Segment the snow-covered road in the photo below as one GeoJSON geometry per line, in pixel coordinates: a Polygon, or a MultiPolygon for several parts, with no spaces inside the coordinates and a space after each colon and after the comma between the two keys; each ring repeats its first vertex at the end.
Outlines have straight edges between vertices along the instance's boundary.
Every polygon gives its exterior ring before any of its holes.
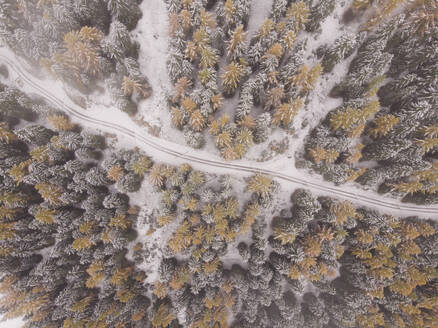
{"type": "Polygon", "coordinates": [[[4,49],[0,49],[0,63],[6,64],[10,72],[20,79],[21,86],[27,91],[35,93],[44,98],[51,104],[67,113],[73,118],[89,126],[93,126],[106,132],[114,133],[121,137],[128,137],[135,143],[131,146],[138,146],[155,159],[153,160],[176,164],[187,162],[196,169],[212,173],[250,175],[248,174],[260,173],[273,176],[290,186],[307,188],[318,194],[323,194],[353,201],[359,205],[364,205],[384,212],[402,216],[421,215],[437,219],[438,206],[419,206],[411,204],[406,204],[386,196],[378,195],[373,191],[359,190],[351,186],[343,187],[337,187],[328,182],[324,181],[318,176],[312,176],[293,167],[279,167],[275,161],[261,163],[244,161],[228,162],[216,156],[201,150],[196,150],[149,135],[140,127],[134,124],[126,124],[128,117],[122,121],[110,115],[100,115],[98,119],[88,111],[73,103],[63,90],[59,83],[51,82],[49,92],[46,81],[39,80],[27,71],[19,61],[11,56],[9,52],[4,49]]]}

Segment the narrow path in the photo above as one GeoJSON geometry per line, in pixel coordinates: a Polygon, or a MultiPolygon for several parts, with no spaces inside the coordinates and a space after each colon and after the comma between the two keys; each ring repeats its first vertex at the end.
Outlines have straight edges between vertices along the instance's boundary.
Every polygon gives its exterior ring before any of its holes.
{"type": "Polygon", "coordinates": [[[273,176],[273,177],[314,191],[347,200],[351,200],[360,205],[365,205],[386,212],[396,213],[401,216],[416,215],[426,215],[434,219],[434,214],[438,214],[438,206],[421,206],[401,203],[400,201],[383,196],[368,191],[360,190],[353,192],[342,187],[337,187],[319,179],[301,174],[305,178],[289,175],[282,170],[275,170],[268,168],[273,163],[250,163],[243,161],[234,162],[230,163],[206,153],[156,138],[142,131],[140,127],[134,131],[116,123],[88,116],[86,111],[67,99],[62,100],[57,96],[43,87],[43,83],[35,78],[31,74],[26,72],[18,61],[0,53],[0,63],[6,64],[21,80],[26,85],[53,105],[81,121],[107,131],[132,138],[147,153],[153,156],[157,154],[162,161],[164,156],[167,162],[178,159],[186,161],[197,169],[215,173],[223,173],[259,173],[273,176]]]}

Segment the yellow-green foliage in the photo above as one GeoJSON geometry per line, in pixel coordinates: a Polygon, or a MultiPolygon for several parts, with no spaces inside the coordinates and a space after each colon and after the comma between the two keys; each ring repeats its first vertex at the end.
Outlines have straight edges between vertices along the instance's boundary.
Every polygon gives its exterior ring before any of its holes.
{"type": "Polygon", "coordinates": [[[60,114],[55,114],[47,116],[47,121],[58,131],[68,131],[72,130],[75,126],[76,125],[72,124],[67,116],[60,114]]]}
{"type": "Polygon", "coordinates": [[[352,203],[348,201],[344,201],[340,202],[337,202],[333,204],[330,208],[331,213],[335,216],[336,220],[337,225],[343,225],[348,219],[349,218],[356,219],[360,219],[361,216],[357,213],[352,203]]]}
{"type": "Polygon", "coordinates": [[[388,115],[381,116],[374,120],[373,124],[374,123],[375,127],[371,128],[370,131],[370,135],[376,138],[380,136],[384,136],[396,125],[398,121],[398,117],[395,116],[391,114],[386,114],[388,115]]]}
{"type": "Polygon", "coordinates": [[[71,71],[79,80],[80,73],[85,72],[91,75],[96,75],[101,71],[101,66],[99,56],[100,42],[104,37],[103,33],[94,27],[85,26],[78,30],[70,31],[64,35],[64,47],[65,51],[56,53],[49,59],[46,58],[42,60],[41,64],[47,68],[53,75],[55,72],[52,68],[55,64],[60,65],[66,69],[71,71]]]}
{"type": "Polygon", "coordinates": [[[28,174],[28,167],[32,162],[31,160],[27,160],[15,165],[9,170],[9,174],[14,180],[17,184],[21,183],[21,182],[24,177],[24,176],[28,174]]]}
{"type": "Polygon", "coordinates": [[[276,125],[280,125],[287,126],[292,123],[292,122],[294,118],[297,114],[299,110],[302,106],[303,102],[301,98],[299,98],[290,103],[285,103],[280,105],[276,110],[273,116],[272,123],[272,124],[276,125]]]}
{"type": "Polygon", "coordinates": [[[232,62],[227,66],[223,75],[222,74],[223,86],[223,90],[228,93],[232,92],[238,87],[239,83],[242,78],[244,74],[244,66],[239,63],[235,62],[232,62]]]}
{"type": "Polygon", "coordinates": [[[89,248],[93,245],[93,243],[90,239],[89,237],[79,237],[74,240],[72,244],[73,249],[80,251],[81,250],[89,248]]]}
{"type": "Polygon", "coordinates": [[[55,205],[59,205],[61,202],[59,198],[61,197],[62,193],[63,192],[61,188],[55,185],[47,183],[39,183],[35,185],[35,189],[39,192],[42,197],[51,204],[55,205]]]}
{"type": "Polygon", "coordinates": [[[114,216],[116,217],[111,218],[109,225],[111,227],[115,227],[113,228],[124,230],[128,229],[131,225],[131,223],[128,218],[124,215],[118,214],[120,215],[114,216]]]}
{"type": "Polygon", "coordinates": [[[140,176],[142,176],[147,172],[149,171],[153,163],[152,162],[147,156],[141,156],[140,158],[131,164],[131,169],[132,171],[140,176]]]}
{"type": "Polygon", "coordinates": [[[310,69],[307,65],[301,66],[296,75],[292,76],[289,80],[289,84],[296,87],[306,94],[307,93],[314,89],[317,80],[319,76],[322,71],[322,66],[318,63],[310,69]]]}
{"type": "Polygon", "coordinates": [[[385,19],[390,17],[394,10],[408,1],[405,0],[381,0],[376,2],[377,6],[375,6],[373,14],[366,24],[362,27],[366,30],[371,30],[377,25],[385,19]]]}
{"type": "Polygon", "coordinates": [[[356,11],[361,9],[365,9],[369,7],[371,4],[372,0],[354,0],[352,4],[352,8],[356,11]]]}
{"type": "Polygon", "coordinates": [[[175,315],[173,314],[169,308],[169,306],[163,303],[159,307],[153,317],[151,322],[153,327],[156,328],[164,328],[168,327],[173,320],[176,319],[175,315]]]}
{"type": "Polygon", "coordinates": [[[366,120],[372,117],[378,110],[380,106],[379,101],[375,100],[368,103],[364,106],[358,109],[348,107],[344,110],[340,110],[331,115],[330,120],[330,124],[333,130],[338,131],[336,130],[342,129],[350,133],[356,127],[364,124],[366,120]]]}
{"type": "Polygon", "coordinates": [[[52,209],[40,208],[35,215],[35,219],[42,223],[47,224],[53,224],[54,222],[54,217],[57,213],[57,211],[52,209]]]}
{"type": "Polygon", "coordinates": [[[302,1],[297,1],[299,2],[292,2],[289,7],[286,14],[286,18],[289,19],[293,19],[294,25],[295,33],[299,31],[300,30],[304,29],[305,25],[308,21],[309,13],[310,13],[309,8],[306,2],[302,1]]]}
{"type": "Polygon", "coordinates": [[[248,190],[255,193],[260,196],[264,197],[268,197],[270,195],[272,186],[273,180],[271,177],[263,175],[259,173],[251,177],[248,183],[248,190]]]}
{"type": "Polygon", "coordinates": [[[16,140],[17,138],[17,136],[12,132],[8,129],[6,123],[2,122],[0,122],[0,140],[10,143],[16,140]]]}
{"type": "Polygon", "coordinates": [[[321,161],[325,161],[327,163],[332,163],[338,158],[339,154],[339,152],[335,150],[331,149],[326,150],[320,147],[315,147],[317,148],[313,148],[309,149],[309,154],[312,158],[315,164],[316,163],[317,164],[321,162],[321,161]]]}

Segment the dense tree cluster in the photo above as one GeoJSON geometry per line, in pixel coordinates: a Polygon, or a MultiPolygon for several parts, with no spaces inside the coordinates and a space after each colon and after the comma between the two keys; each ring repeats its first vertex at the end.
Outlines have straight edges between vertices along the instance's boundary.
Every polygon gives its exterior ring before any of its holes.
{"type": "MultiPolygon", "coordinates": [[[[400,218],[327,196],[316,196],[306,189],[296,189],[291,196],[291,207],[279,209],[279,185],[272,177],[256,174],[247,178],[243,193],[231,177],[203,173],[186,164],[155,163],[138,148],[127,150],[108,148],[103,137],[89,133],[53,107],[14,88],[0,85],[0,313],[4,319],[22,317],[26,327],[45,328],[167,327],[214,328],[311,328],[438,327],[438,222],[414,217],[400,218]],[[144,194],[146,205],[140,210],[129,198],[143,186],[153,194],[144,194]],[[147,241],[159,234],[162,243],[152,250],[147,241]],[[143,236],[139,234],[141,224],[148,229],[143,236]]],[[[320,74],[328,74],[347,57],[353,57],[345,78],[331,90],[331,96],[342,98],[342,105],[329,112],[306,140],[303,162],[339,185],[352,180],[418,203],[437,203],[438,179],[438,145],[437,90],[438,4],[433,0],[412,0],[399,12],[400,0],[352,0],[352,14],[369,17],[360,34],[343,34],[331,44],[316,50],[320,63],[308,65],[305,40],[334,9],[335,0],[304,1],[274,0],[271,13],[250,41],[246,41],[251,0],[167,0],[171,39],[168,69],[175,88],[169,98],[173,124],[183,130],[189,146],[202,148],[207,129],[225,160],[241,159],[252,144],[266,142],[273,127],[291,128],[295,117],[310,95],[320,74]],[[219,113],[227,98],[236,98],[232,114],[219,113]]],[[[149,87],[136,62],[138,47],[128,36],[140,17],[136,0],[63,1],[1,1],[0,24],[3,39],[16,53],[47,68],[52,74],[85,90],[103,79],[121,110],[135,112],[135,99],[149,96],[149,87]]]]}
{"type": "Polygon", "coordinates": [[[134,100],[148,97],[150,93],[150,87],[145,76],[141,74],[137,60],[139,45],[131,39],[129,32],[136,26],[137,22],[141,16],[141,12],[135,0],[51,1],[13,1],[3,1],[0,5],[0,25],[1,37],[10,48],[18,55],[27,59],[30,63],[43,66],[51,75],[72,85],[85,93],[95,90],[98,82],[105,81],[116,106],[121,110],[131,114],[135,113],[137,107],[134,100]]]}
{"type": "Polygon", "coordinates": [[[27,327],[120,327],[130,322],[130,327],[147,327],[149,320],[146,312],[150,303],[144,283],[145,275],[126,259],[128,244],[135,236],[136,209],[130,207],[127,192],[138,190],[141,180],[152,165],[151,160],[138,150],[111,152],[100,166],[99,161],[103,154],[105,143],[102,137],[82,131],[65,116],[39,101],[31,99],[17,90],[0,85],[0,248],[0,288],[2,296],[0,308],[3,318],[23,317],[27,327]],[[46,126],[34,123],[38,116],[44,121],[46,126]]]}
{"type": "MultiPolygon", "coordinates": [[[[346,78],[332,90],[331,96],[343,98],[343,104],[331,111],[321,123],[310,133],[305,146],[305,157],[311,162],[310,166],[322,174],[325,178],[338,184],[353,181],[372,187],[383,193],[390,193],[406,201],[429,204],[437,202],[436,192],[438,183],[437,176],[436,150],[438,146],[436,112],[437,101],[436,64],[438,58],[433,50],[438,41],[436,19],[438,15],[438,6],[435,1],[420,1],[413,1],[405,7],[403,12],[378,24],[370,30],[350,65],[346,78]]],[[[338,40],[323,56],[323,65],[325,70],[330,70],[332,65],[349,52],[353,43],[362,41],[346,37],[338,40]]],[[[396,5],[397,1],[382,1],[383,6],[396,5]]],[[[383,10],[379,15],[390,15],[383,10]]]]}
{"type": "MultiPolygon", "coordinates": [[[[307,1],[274,1],[270,17],[265,20],[252,40],[247,40],[248,33],[247,28],[251,2],[246,0],[209,1],[205,0],[182,1],[178,0],[167,0],[169,15],[171,40],[169,49],[168,72],[174,84],[174,91],[169,100],[173,126],[184,131],[187,144],[197,148],[201,147],[205,144],[203,131],[207,130],[214,138],[215,144],[225,159],[230,160],[241,158],[253,143],[260,143],[266,141],[273,127],[291,128],[295,117],[303,105],[305,99],[315,86],[318,77],[322,69],[320,64],[305,65],[304,58],[305,41],[295,42],[303,30],[315,31],[322,20],[328,16],[334,8],[335,0],[323,0],[314,6],[307,1]],[[237,105],[230,114],[220,114],[222,107],[228,106],[228,97],[237,100],[237,105]],[[262,113],[256,114],[255,108],[259,108],[262,113]]],[[[334,50],[332,57],[345,55],[346,50],[334,50]]],[[[341,47],[350,49],[352,41],[341,47]]]]}
{"type": "MultiPolygon", "coordinates": [[[[291,211],[284,209],[279,217],[273,217],[269,231],[266,223],[270,221],[253,212],[250,241],[232,241],[232,234],[223,247],[215,235],[221,228],[213,224],[213,233],[204,230],[205,214],[182,221],[176,231],[187,243],[178,250],[178,256],[170,255],[161,261],[159,278],[154,285],[153,299],[157,302],[153,327],[167,327],[178,320],[185,327],[355,327],[432,327],[436,321],[438,266],[436,222],[423,220],[413,217],[401,219],[363,208],[356,208],[352,203],[325,197],[316,198],[308,191],[299,189],[293,193],[291,211]],[[236,246],[240,259],[230,267],[226,262],[235,251],[228,248],[236,246]]],[[[261,176],[254,176],[247,186],[259,196],[263,193],[256,192],[251,185],[257,183],[257,190],[267,183],[260,183],[261,176]]],[[[233,213],[224,219],[229,222],[240,221],[233,213]]]]}
{"type": "Polygon", "coordinates": [[[178,327],[292,327],[433,327],[437,320],[438,250],[438,222],[412,217],[403,219],[364,208],[357,208],[352,203],[324,196],[316,197],[306,190],[297,189],[291,197],[292,207],[271,211],[280,185],[270,177],[259,174],[248,177],[246,192],[237,196],[230,176],[217,177],[197,171],[186,164],[177,167],[153,162],[138,149],[117,151],[106,149],[104,139],[81,129],[64,115],[42,102],[28,97],[20,91],[0,85],[0,293],[0,311],[4,318],[24,317],[27,327],[148,327],[155,328],[178,327]],[[137,191],[144,180],[161,197],[158,206],[146,220],[150,228],[145,237],[135,241],[138,209],[130,206],[127,192],[137,191]],[[149,277],[139,268],[148,252],[142,241],[156,233],[161,234],[166,243],[161,246],[157,273],[149,277]]]}

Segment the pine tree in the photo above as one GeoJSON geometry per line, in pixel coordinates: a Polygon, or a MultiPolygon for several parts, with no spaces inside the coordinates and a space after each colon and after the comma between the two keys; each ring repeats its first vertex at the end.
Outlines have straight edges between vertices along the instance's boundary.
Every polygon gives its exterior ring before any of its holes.
{"type": "Polygon", "coordinates": [[[431,139],[436,138],[438,137],[438,125],[430,125],[432,126],[427,126],[423,128],[420,130],[424,135],[427,139],[431,139]]]}
{"type": "Polygon", "coordinates": [[[158,164],[154,164],[151,169],[150,171],[149,180],[152,185],[159,188],[163,187],[164,185],[163,166],[158,164]]]}
{"type": "Polygon", "coordinates": [[[320,26],[321,22],[332,13],[335,8],[336,1],[332,0],[320,0],[316,5],[311,8],[310,13],[310,17],[309,21],[306,25],[306,30],[309,32],[313,32],[317,30],[320,26]]]}
{"type": "Polygon", "coordinates": [[[0,140],[7,142],[5,143],[10,143],[16,140],[17,138],[17,136],[7,128],[7,126],[5,122],[0,122],[0,140]]]}
{"type": "Polygon", "coordinates": [[[352,6],[352,8],[356,11],[357,11],[368,8],[371,4],[371,0],[354,0],[352,6]]]}
{"type": "Polygon", "coordinates": [[[47,116],[47,121],[58,131],[70,131],[74,129],[75,125],[71,123],[67,117],[63,115],[57,114],[53,114],[55,115],[51,115],[47,116]]]}
{"type": "Polygon", "coordinates": [[[118,165],[114,165],[108,170],[107,175],[110,180],[114,181],[118,181],[125,173],[122,167],[118,165]]]}
{"type": "Polygon", "coordinates": [[[145,84],[134,78],[132,78],[128,76],[124,76],[123,78],[122,87],[123,92],[125,96],[130,96],[135,92],[143,98],[146,98],[150,96],[150,91],[148,85],[145,84]]]}
{"type": "Polygon", "coordinates": [[[231,148],[232,146],[232,137],[228,131],[224,131],[220,133],[215,137],[215,142],[217,147],[220,148],[231,148]]]}
{"type": "Polygon", "coordinates": [[[45,200],[54,205],[59,205],[61,202],[60,197],[63,191],[62,188],[59,187],[55,185],[47,183],[39,183],[35,185],[35,188],[45,200]]]}
{"type": "Polygon", "coordinates": [[[342,60],[348,57],[352,54],[358,43],[358,37],[354,34],[343,34],[340,38],[336,39],[332,47],[326,51],[322,60],[321,64],[325,73],[331,72],[336,64],[342,60]]]}
{"type": "Polygon", "coordinates": [[[306,23],[309,21],[309,8],[305,1],[300,1],[296,2],[292,2],[288,9],[286,13],[286,18],[289,19],[293,19],[295,32],[296,33],[304,28],[306,23]]]}
{"type": "Polygon", "coordinates": [[[350,156],[347,158],[346,162],[352,164],[358,163],[361,158],[362,158],[362,152],[361,152],[364,147],[365,146],[361,143],[359,143],[354,147],[354,151],[352,151],[350,156]]]}
{"type": "Polygon", "coordinates": [[[79,68],[84,69],[91,75],[95,75],[100,71],[99,50],[98,46],[104,35],[97,28],[84,26],[80,30],[68,32],[64,37],[64,46],[67,51],[63,54],[59,54],[60,56],[54,58],[55,61],[63,60],[62,65],[66,65],[70,61],[75,66],[79,68]]]}
{"type": "Polygon", "coordinates": [[[271,124],[272,118],[271,120],[271,115],[268,113],[263,113],[258,116],[256,120],[256,125],[254,131],[254,141],[257,143],[261,143],[267,140],[269,135],[269,128],[271,124]]]}
{"type": "Polygon", "coordinates": [[[374,14],[368,21],[365,25],[363,29],[370,30],[375,26],[379,24],[383,19],[390,16],[390,15],[397,7],[405,2],[405,0],[386,0],[379,2],[374,14]]]}
{"type": "Polygon", "coordinates": [[[122,23],[116,20],[111,23],[110,28],[109,34],[102,44],[104,51],[109,53],[109,56],[122,63],[125,57],[137,57],[137,50],[136,45],[131,39],[127,27],[122,23]]]}
{"type": "Polygon", "coordinates": [[[235,14],[237,9],[235,5],[233,0],[226,0],[224,5],[225,15],[226,20],[228,24],[232,24],[230,23],[233,22],[234,13],[235,14]]]}
{"type": "Polygon", "coordinates": [[[244,32],[244,28],[243,25],[239,25],[231,34],[231,38],[230,39],[227,43],[228,47],[227,48],[227,56],[231,58],[233,60],[238,60],[238,58],[242,57],[243,53],[245,49],[245,40],[248,32],[244,32]]]}
{"type": "Polygon", "coordinates": [[[57,213],[57,211],[48,209],[40,208],[35,215],[34,218],[42,223],[49,224],[53,224],[54,222],[54,218],[57,213]]]}
{"type": "Polygon", "coordinates": [[[380,136],[384,136],[388,134],[388,133],[398,122],[398,117],[395,116],[390,114],[386,114],[388,115],[381,116],[377,118],[373,121],[375,127],[371,128],[370,131],[370,135],[376,138],[380,136]]]}
{"type": "Polygon", "coordinates": [[[16,131],[15,133],[19,139],[24,141],[28,143],[34,144],[40,146],[46,145],[54,134],[52,131],[40,125],[29,125],[25,127],[16,131]]]}
{"type": "Polygon", "coordinates": [[[269,111],[271,108],[275,108],[279,107],[285,95],[284,87],[280,86],[268,90],[264,107],[265,111],[269,111]]]}
{"type": "Polygon", "coordinates": [[[143,177],[145,173],[149,171],[153,164],[153,163],[150,158],[144,155],[140,156],[140,157],[130,164],[130,168],[133,172],[139,176],[143,177]]]}
{"type": "Polygon", "coordinates": [[[435,148],[438,144],[438,138],[430,138],[422,140],[417,140],[415,141],[418,146],[421,147],[422,153],[424,154],[430,151],[435,148]]]}
{"type": "Polygon", "coordinates": [[[205,126],[205,120],[199,109],[197,110],[196,110],[191,114],[189,122],[191,127],[197,132],[202,131],[205,126]]]}
{"type": "Polygon", "coordinates": [[[198,48],[194,42],[192,41],[188,41],[186,47],[184,54],[186,55],[184,56],[190,60],[190,62],[191,62],[195,61],[198,57],[198,48]]]}
{"type": "Polygon", "coordinates": [[[188,96],[188,92],[192,85],[192,82],[188,77],[184,76],[180,78],[179,78],[176,83],[174,87],[174,89],[173,102],[177,102],[179,99],[184,98],[187,94],[188,96]]]}
{"type": "Polygon", "coordinates": [[[410,11],[411,9],[410,17],[414,24],[416,29],[420,35],[424,36],[425,33],[430,31],[437,25],[438,17],[438,5],[435,1],[429,0],[417,0],[411,2],[411,6],[410,11]]]}
{"type": "Polygon", "coordinates": [[[294,118],[297,114],[299,110],[302,106],[303,102],[301,98],[299,98],[290,103],[285,103],[279,106],[276,110],[273,116],[272,123],[272,124],[276,125],[280,125],[280,124],[285,127],[288,127],[292,122],[294,118]]]}
{"type": "Polygon", "coordinates": [[[263,174],[257,174],[253,176],[252,176],[249,181],[247,187],[249,191],[253,192],[262,197],[268,197],[271,193],[271,189],[273,180],[271,177],[262,175],[263,174]]]}
{"type": "Polygon", "coordinates": [[[219,60],[219,56],[216,49],[213,48],[209,46],[204,46],[200,48],[200,64],[203,69],[208,68],[214,67],[218,62],[219,60]]]}
{"type": "Polygon", "coordinates": [[[325,150],[326,149],[319,147],[317,147],[313,149],[309,149],[309,153],[312,157],[314,162],[317,164],[324,160],[327,163],[332,163],[338,158],[339,154],[340,153],[333,149],[325,150]]]}
{"type": "Polygon", "coordinates": [[[235,62],[231,62],[227,67],[223,75],[222,74],[223,85],[223,89],[226,94],[232,94],[235,90],[238,87],[239,83],[244,75],[244,67],[240,64],[235,62]]]}

